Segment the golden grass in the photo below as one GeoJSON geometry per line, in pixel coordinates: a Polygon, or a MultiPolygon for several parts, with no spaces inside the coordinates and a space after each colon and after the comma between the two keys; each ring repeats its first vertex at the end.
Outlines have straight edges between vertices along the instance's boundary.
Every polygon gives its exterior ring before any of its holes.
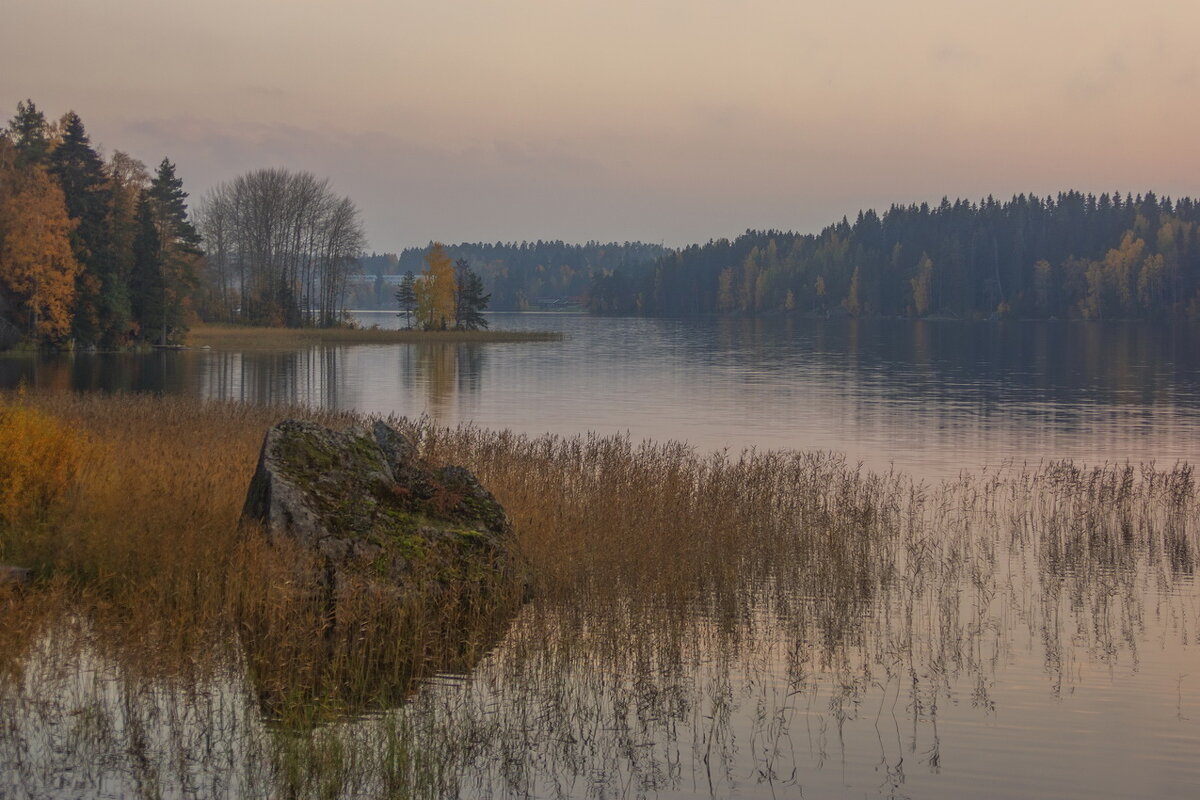
{"type": "Polygon", "coordinates": [[[314,346],[382,345],[424,343],[472,344],[542,342],[560,341],[564,337],[561,333],[542,331],[429,331],[373,328],[294,328],[260,327],[214,324],[198,324],[191,329],[187,337],[187,345],[194,348],[207,347],[218,350],[286,350],[314,346]]]}

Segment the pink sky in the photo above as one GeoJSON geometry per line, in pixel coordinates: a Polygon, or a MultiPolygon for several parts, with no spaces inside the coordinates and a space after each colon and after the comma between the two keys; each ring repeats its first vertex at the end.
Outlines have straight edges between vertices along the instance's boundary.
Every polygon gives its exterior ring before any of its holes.
{"type": "Polygon", "coordinates": [[[0,114],[11,116],[18,100],[30,97],[52,117],[74,108],[106,152],[118,147],[151,164],[168,155],[197,199],[212,184],[264,165],[312,170],[359,203],[373,248],[390,250],[431,240],[638,239],[675,245],[736,234],[749,227],[812,230],[861,208],[903,202],[1067,189],[1200,195],[1200,4],[1182,0],[994,2],[943,0],[812,2],[773,0],[473,0],[418,3],[375,0],[209,0],[197,4],[168,0],[16,0],[6,4],[0,35],[0,114]]]}

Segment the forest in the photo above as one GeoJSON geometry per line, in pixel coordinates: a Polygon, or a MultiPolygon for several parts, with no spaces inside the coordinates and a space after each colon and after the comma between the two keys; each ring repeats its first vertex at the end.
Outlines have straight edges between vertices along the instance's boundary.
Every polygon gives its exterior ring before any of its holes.
{"type": "Polygon", "coordinates": [[[73,111],[52,122],[29,100],[18,104],[16,115],[0,133],[0,350],[24,344],[57,349],[178,345],[192,322],[203,321],[298,327],[340,325],[348,281],[366,244],[356,204],[334,193],[326,179],[284,169],[259,169],[213,187],[192,214],[174,164],[164,157],[152,174],[141,161],[117,149],[106,160],[91,142],[82,120],[73,111]]]}
{"type": "Polygon", "coordinates": [[[18,104],[17,114],[0,136],[0,350],[22,341],[59,347],[75,345],[116,346],[142,342],[164,343],[184,326],[199,286],[201,262],[200,237],[187,215],[186,196],[171,160],[164,157],[152,175],[142,162],[118,150],[106,162],[93,147],[80,117],[72,111],[51,123],[31,100],[18,104]]]}
{"type": "Polygon", "coordinates": [[[1050,199],[1021,194],[1004,203],[990,197],[980,202],[942,200],[941,205],[894,205],[881,215],[871,210],[860,212],[853,224],[846,218],[815,235],[775,231],[749,231],[733,240],[722,239],[664,254],[645,269],[607,271],[594,279],[587,294],[586,307],[595,313],[660,315],[801,313],[827,315],[971,318],[1145,319],[1200,319],[1200,205],[1189,197],[1174,201],[1154,195],[1086,194],[1070,190],[1050,199]]]}
{"type": "MultiPolygon", "coordinates": [[[[638,242],[612,243],[589,242],[581,245],[539,240],[535,242],[444,244],[445,255],[456,261],[465,260],[480,277],[491,298],[490,309],[502,311],[517,311],[580,306],[596,278],[616,272],[626,273],[644,271],[668,251],[662,246],[638,242]]],[[[398,254],[372,254],[361,259],[362,277],[356,289],[352,287],[349,303],[353,308],[391,308],[394,304],[391,299],[398,277],[409,271],[420,273],[433,243],[423,247],[406,248],[398,254]]]]}

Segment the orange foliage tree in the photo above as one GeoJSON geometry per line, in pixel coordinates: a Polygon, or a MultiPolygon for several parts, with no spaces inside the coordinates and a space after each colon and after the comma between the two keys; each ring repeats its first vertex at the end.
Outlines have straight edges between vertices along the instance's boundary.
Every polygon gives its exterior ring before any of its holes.
{"type": "Polygon", "coordinates": [[[14,325],[40,340],[61,341],[70,335],[77,276],[82,268],[72,252],[70,236],[75,224],[67,215],[62,190],[41,166],[17,166],[10,147],[0,144],[0,310],[14,325]]]}

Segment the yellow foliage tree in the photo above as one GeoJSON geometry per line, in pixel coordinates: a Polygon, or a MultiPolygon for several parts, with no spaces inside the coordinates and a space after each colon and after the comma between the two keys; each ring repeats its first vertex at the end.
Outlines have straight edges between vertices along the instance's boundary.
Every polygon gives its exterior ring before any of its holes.
{"type": "Polygon", "coordinates": [[[68,217],[61,189],[40,166],[17,167],[9,157],[10,153],[0,152],[0,292],[21,317],[15,322],[37,338],[60,341],[69,335],[76,289],[76,279],[82,268],[74,256],[69,237],[75,223],[68,217]]]}
{"type": "Polygon", "coordinates": [[[933,263],[927,254],[923,253],[917,267],[917,274],[910,282],[912,288],[914,309],[916,316],[921,317],[925,316],[930,310],[932,302],[932,287],[933,263]]]}
{"type": "Polygon", "coordinates": [[[733,267],[727,267],[719,274],[718,285],[718,310],[722,312],[730,312],[736,309],[737,305],[737,301],[735,296],[734,277],[734,272],[733,267]]]}
{"type": "Polygon", "coordinates": [[[426,269],[414,287],[417,297],[417,317],[421,322],[422,327],[427,330],[446,330],[455,324],[455,300],[457,289],[453,263],[440,243],[435,243],[425,257],[426,269]]]}
{"type": "Polygon", "coordinates": [[[847,312],[853,316],[858,316],[861,312],[860,287],[860,268],[855,266],[847,296],[843,302],[843,305],[847,312]]]}
{"type": "Polygon", "coordinates": [[[1105,258],[1104,266],[1116,288],[1121,312],[1126,316],[1134,316],[1137,310],[1137,280],[1140,270],[1146,243],[1143,239],[1135,237],[1132,232],[1126,232],[1118,249],[1108,251],[1105,258]]]}

